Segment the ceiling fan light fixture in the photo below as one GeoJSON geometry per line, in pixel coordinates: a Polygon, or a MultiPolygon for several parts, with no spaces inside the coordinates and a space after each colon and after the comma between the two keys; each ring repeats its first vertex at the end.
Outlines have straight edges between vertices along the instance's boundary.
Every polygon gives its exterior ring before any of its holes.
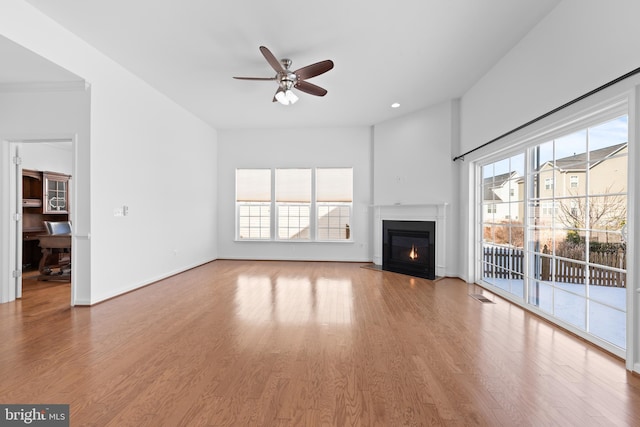
{"type": "Polygon", "coordinates": [[[285,93],[287,100],[291,103],[289,104],[294,104],[298,101],[299,97],[294,93],[290,90],[287,90],[285,93]]]}
{"type": "Polygon", "coordinates": [[[288,105],[291,103],[290,102],[287,97],[285,91],[279,90],[275,95],[276,100],[280,103],[284,105],[288,105]]]}
{"type": "Polygon", "coordinates": [[[298,101],[299,97],[289,89],[282,89],[277,91],[275,95],[275,99],[279,102],[284,105],[290,105],[294,104],[298,101]]]}

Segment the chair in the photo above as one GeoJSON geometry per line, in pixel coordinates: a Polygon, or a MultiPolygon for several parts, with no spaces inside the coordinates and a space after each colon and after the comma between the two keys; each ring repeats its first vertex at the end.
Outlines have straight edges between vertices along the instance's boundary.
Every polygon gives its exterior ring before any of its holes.
{"type": "Polygon", "coordinates": [[[50,221],[43,221],[48,234],[50,235],[71,234],[71,225],[70,221],[60,221],[56,222],[50,221]]]}
{"type": "Polygon", "coordinates": [[[40,245],[43,255],[40,262],[39,269],[40,273],[39,280],[69,280],[71,271],[71,223],[68,221],[43,221],[48,234],[40,236],[40,245]],[[55,273],[52,267],[59,267],[55,273]]]}

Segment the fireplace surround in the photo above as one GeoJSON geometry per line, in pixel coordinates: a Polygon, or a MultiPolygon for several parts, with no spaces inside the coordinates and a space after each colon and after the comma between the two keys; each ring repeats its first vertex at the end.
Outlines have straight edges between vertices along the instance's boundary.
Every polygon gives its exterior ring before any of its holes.
{"type": "Polygon", "coordinates": [[[382,220],[383,230],[383,259],[382,266],[383,270],[391,271],[434,280],[436,278],[435,271],[435,221],[412,221],[382,220]]]}

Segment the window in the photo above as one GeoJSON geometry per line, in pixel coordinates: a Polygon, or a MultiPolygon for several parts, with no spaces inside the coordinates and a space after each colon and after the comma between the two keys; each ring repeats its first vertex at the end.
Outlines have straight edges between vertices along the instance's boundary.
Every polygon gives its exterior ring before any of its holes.
{"type": "Polygon", "coordinates": [[[546,216],[550,216],[554,215],[557,211],[557,204],[553,202],[542,202],[542,215],[546,216]]]}
{"type": "Polygon", "coordinates": [[[553,182],[553,178],[546,178],[545,181],[545,188],[546,190],[550,190],[554,188],[553,182]]]}
{"type": "Polygon", "coordinates": [[[279,168],[275,169],[237,169],[236,174],[237,236],[238,240],[325,241],[351,241],[351,229],[353,194],[353,168],[279,168]]]}
{"type": "Polygon", "coordinates": [[[476,191],[482,219],[482,229],[478,230],[478,271],[484,283],[507,297],[529,306],[582,336],[615,352],[626,348],[626,318],[627,256],[623,230],[627,222],[628,140],[628,117],[617,108],[598,116],[584,119],[582,128],[544,140],[532,146],[521,149],[520,153],[479,166],[481,179],[476,191]],[[518,200],[517,209],[525,208],[522,221],[498,221],[487,202],[489,195],[486,183],[496,182],[506,174],[523,176],[523,206],[518,200]],[[568,180],[558,178],[568,169],[579,172],[568,175],[568,180]],[[519,155],[527,161],[514,161],[519,155]]]}
{"type": "Polygon", "coordinates": [[[571,200],[570,203],[570,216],[576,218],[578,217],[579,213],[579,204],[577,201],[573,200],[571,200]]]}
{"type": "Polygon", "coordinates": [[[275,189],[277,212],[277,238],[283,240],[307,240],[311,238],[310,231],[311,185],[311,169],[276,169],[275,173],[276,179],[275,189]]]}
{"type": "Polygon", "coordinates": [[[570,188],[578,188],[578,182],[579,184],[578,176],[576,175],[571,175],[570,178],[570,188]]]}
{"type": "Polygon", "coordinates": [[[270,219],[271,207],[271,171],[268,169],[238,169],[236,172],[236,188],[237,228],[237,239],[271,239],[271,223],[270,219]]]}
{"type": "Polygon", "coordinates": [[[350,223],[353,186],[352,168],[317,168],[316,173],[317,228],[317,240],[350,240],[350,223]]]}
{"type": "Polygon", "coordinates": [[[487,205],[487,213],[492,214],[496,213],[497,211],[497,209],[496,204],[491,204],[487,205]]]}

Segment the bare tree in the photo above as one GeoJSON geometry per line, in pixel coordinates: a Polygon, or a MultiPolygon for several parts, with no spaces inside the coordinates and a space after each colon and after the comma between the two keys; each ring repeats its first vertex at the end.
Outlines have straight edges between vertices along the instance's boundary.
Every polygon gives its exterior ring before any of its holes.
{"type": "Polygon", "coordinates": [[[611,186],[606,189],[604,196],[592,196],[588,198],[589,202],[587,204],[587,198],[583,196],[577,196],[573,199],[562,200],[559,205],[560,209],[558,219],[567,227],[582,229],[619,230],[626,223],[627,215],[627,197],[622,195],[611,192],[611,186]]]}

